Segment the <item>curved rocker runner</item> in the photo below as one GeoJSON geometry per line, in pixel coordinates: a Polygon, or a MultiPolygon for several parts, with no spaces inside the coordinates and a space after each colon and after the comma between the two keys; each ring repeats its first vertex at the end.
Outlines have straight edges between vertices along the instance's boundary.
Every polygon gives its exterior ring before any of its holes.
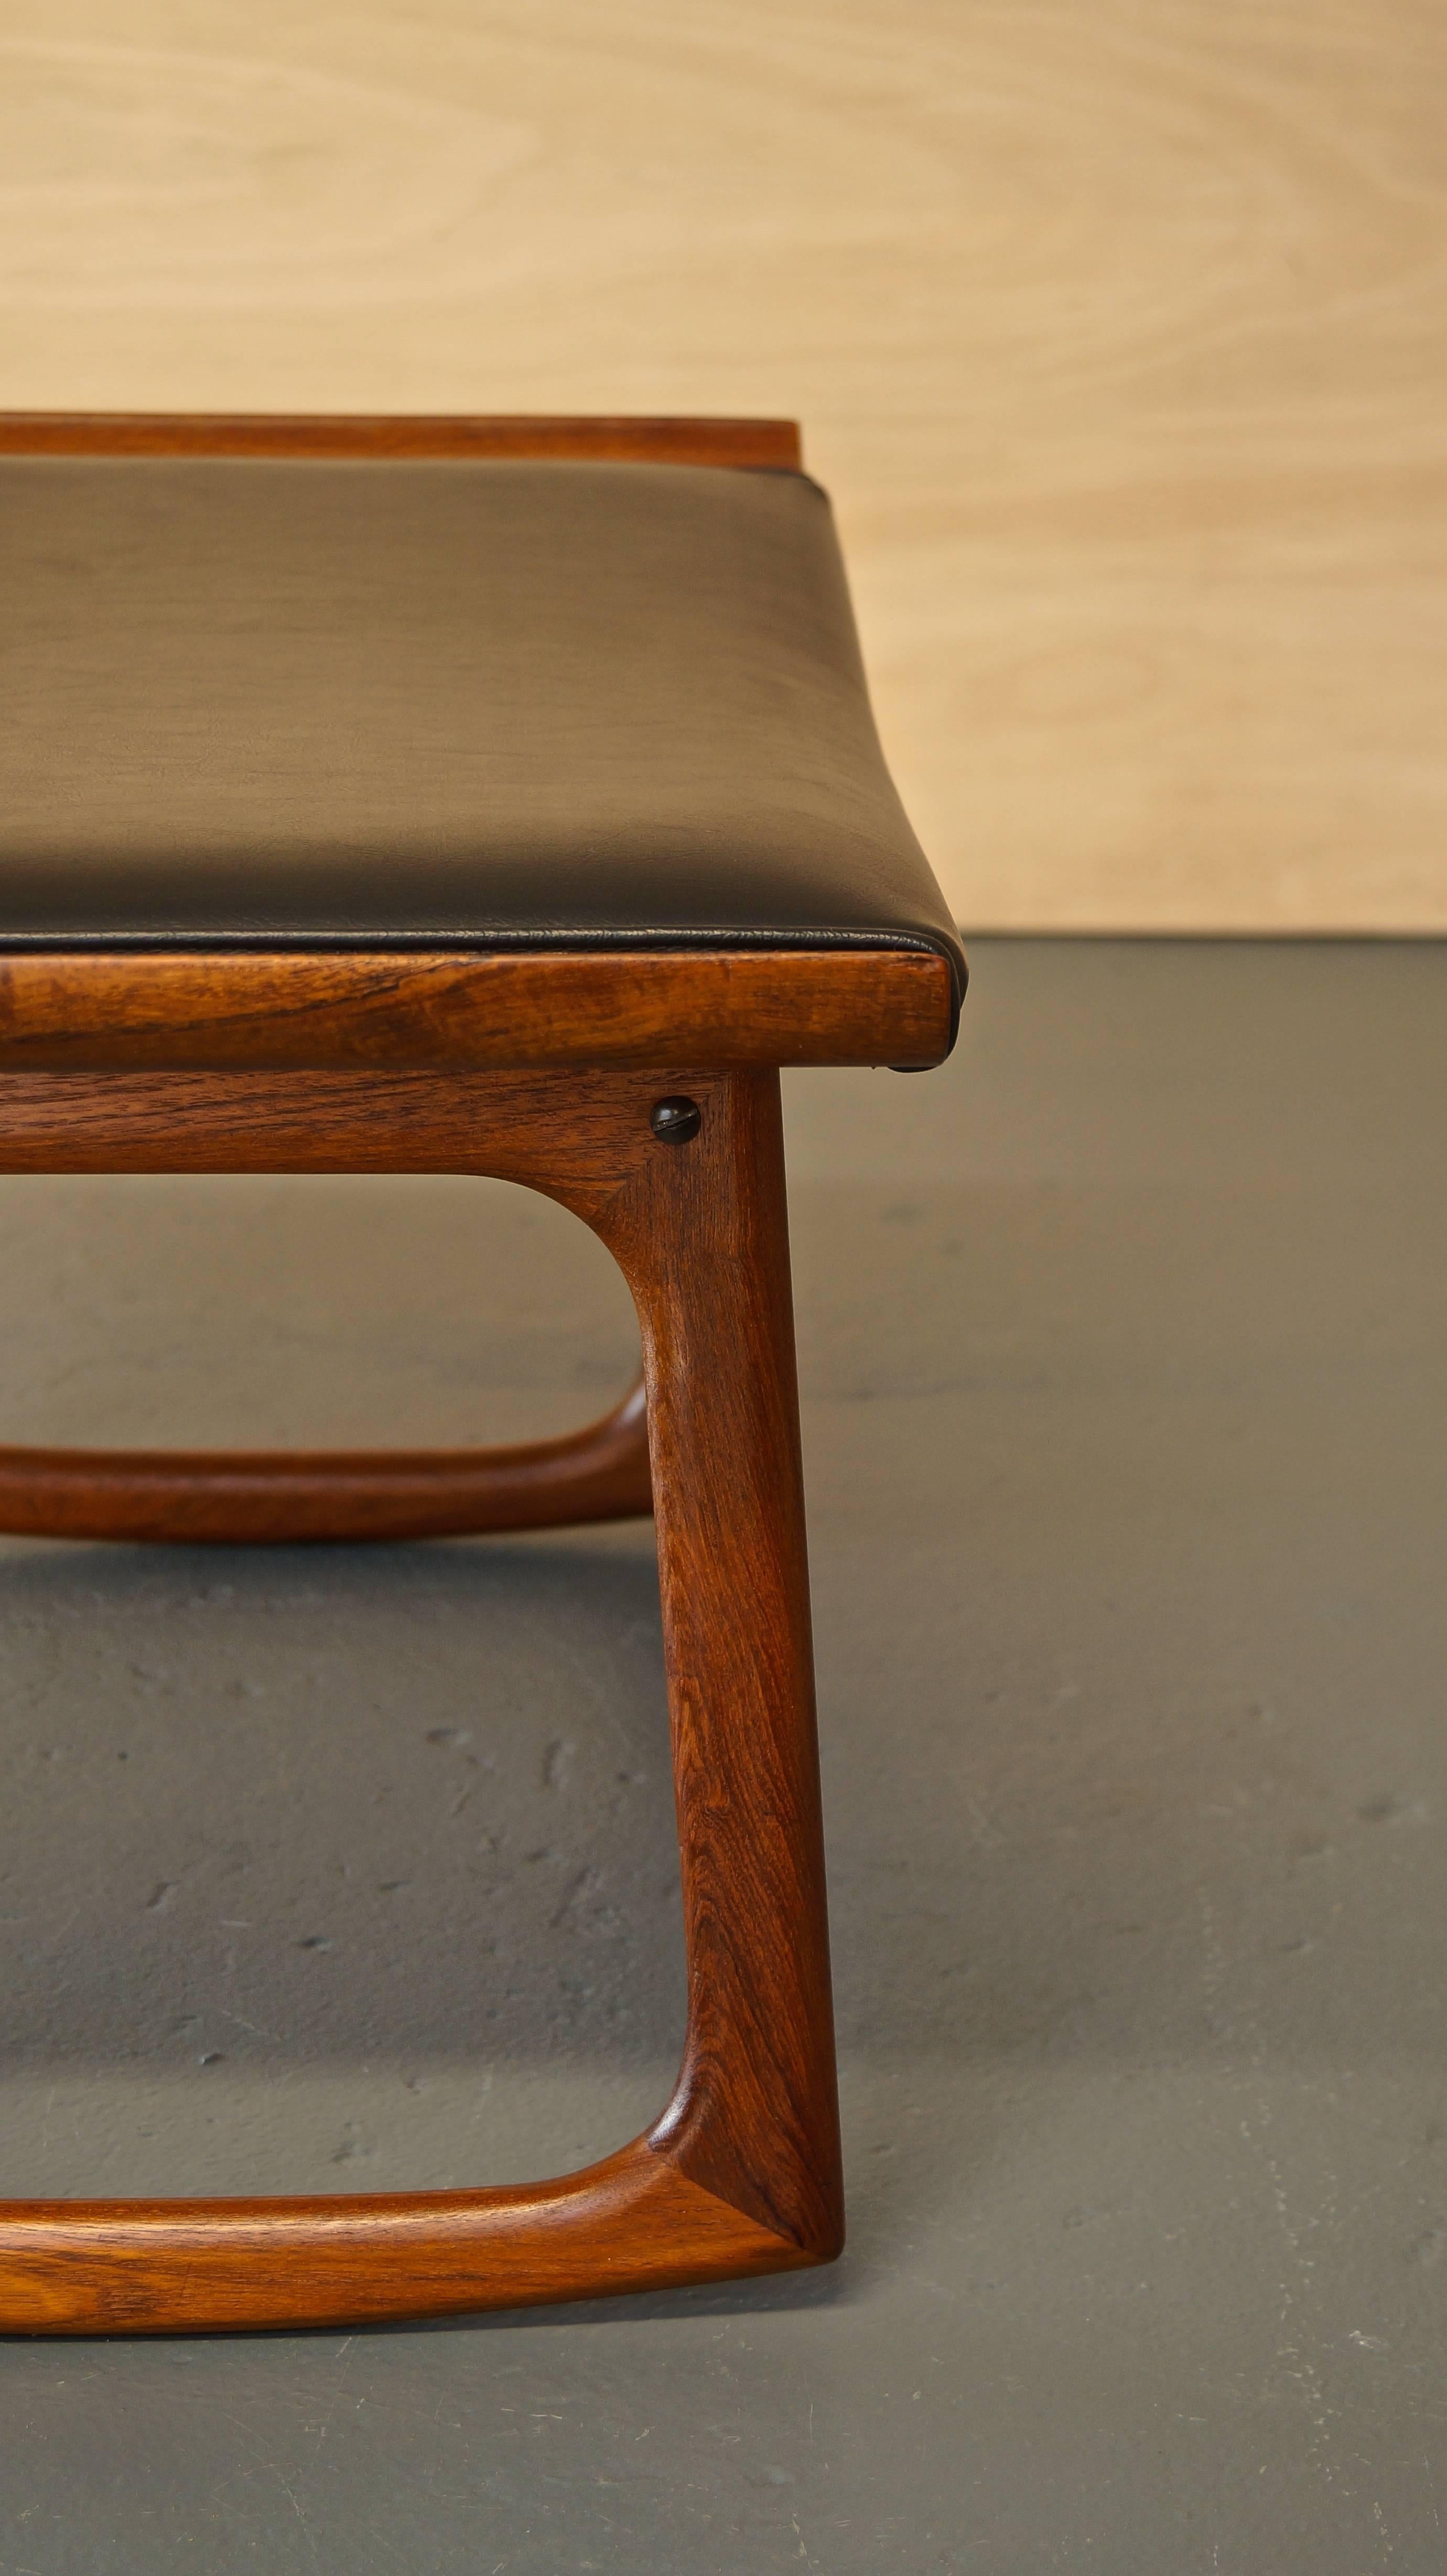
{"type": "Polygon", "coordinates": [[[75,1539],[234,1544],[408,1540],[588,1523],[645,1515],[652,1511],[644,1389],[641,1379],[619,1406],[593,1425],[563,1438],[513,1447],[446,1452],[206,1453],[0,1448],[0,1533],[75,1539]]]}

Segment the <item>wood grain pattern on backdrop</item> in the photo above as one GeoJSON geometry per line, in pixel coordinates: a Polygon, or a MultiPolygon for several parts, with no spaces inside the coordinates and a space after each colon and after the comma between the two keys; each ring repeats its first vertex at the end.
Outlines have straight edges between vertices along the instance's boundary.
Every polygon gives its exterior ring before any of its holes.
{"type": "Polygon", "coordinates": [[[1447,335],[1445,321],[1447,14],[1437,0],[709,0],[358,0],[344,13],[252,0],[8,0],[0,24],[0,400],[10,405],[798,413],[843,522],[885,738],[912,813],[970,926],[1447,928],[1447,736],[1438,707],[1447,618],[1447,335]]]}

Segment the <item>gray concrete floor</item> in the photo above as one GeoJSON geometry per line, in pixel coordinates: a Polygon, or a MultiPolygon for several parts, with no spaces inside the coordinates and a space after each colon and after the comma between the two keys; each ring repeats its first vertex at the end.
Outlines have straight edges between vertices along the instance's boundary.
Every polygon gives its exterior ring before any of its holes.
{"type": "MultiPolygon", "coordinates": [[[[824,1074],[789,1082],[797,1276],[852,2234],[837,2270],[770,2285],[359,2335],[0,2345],[0,2576],[164,2576],[164,2570],[746,2576],[776,2571],[1435,2571],[1447,2555],[1447,2138],[1443,1457],[1447,949],[981,942],[960,1052],[935,1078],[824,1074]]],[[[652,1550],[646,1529],[389,1551],[244,1555],[0,1546],[4,2189],[372,2188],[556,2170],[622,2140],[663,2097],[680,2033],[679,1937],[652,1550]]],[[[525,1194],[450,1182],[6,1181],[0,1184],[4,1437],[158,1441],[505,1437],[574,1420],[627,1380],[633,1348],[626,1297],[582,1229],[525,1194]]]]}

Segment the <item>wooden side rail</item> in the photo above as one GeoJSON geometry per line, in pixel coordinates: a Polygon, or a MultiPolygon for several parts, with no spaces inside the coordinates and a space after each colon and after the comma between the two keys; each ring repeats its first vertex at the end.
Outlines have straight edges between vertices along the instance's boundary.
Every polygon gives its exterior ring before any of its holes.
{"type": "Polygon", "coordinates": [[[0,454],[278,457],[291,459],[524,458],[641,462],[770,470],[801,469],[799,425],[789,420],[658,416],[169,414],[161,413],[52,413],[0,412],[0,454]]]}
{"type": "Polygon", "coordinates": [[[303,1453],[206,1453],[0,1448],[0,1533],[33,1537],[138,1542],[241,1544],[415,1540],[644,1517],[652,1511],[645,1396],[641,1380],[617,1408],[592,1425],[566,1437],[519,1446],[454,1451],[303,1453]]]}
{"type": "Polygon", "coordinates": [[[950,966],[939,954],[886,947],[832,950],[448,951],[45,951],[0,953],[0,1075],[43,1072],[500,1069],[655,1064],[685,1054],[716,1067],[937,1062],[950,1048],[954,1006],[950,966]]]}

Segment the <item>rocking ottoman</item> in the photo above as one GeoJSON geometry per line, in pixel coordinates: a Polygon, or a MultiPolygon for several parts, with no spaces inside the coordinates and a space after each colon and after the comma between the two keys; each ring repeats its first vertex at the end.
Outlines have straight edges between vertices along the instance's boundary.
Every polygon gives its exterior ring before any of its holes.
{"type": "Polygon", "coordinates": [[[592,1226],[625,1272],[642,1325],[643,1381],[615,1413],[574,1437],[509,1450],[340,1455],[0,1451],[0,1530],[41,1536],[226,1543],[413,1538],[655,1514],[689,1968],[688,2042],[675,2096],[649,2133],[594,2167],[531,2187],[288,2199],[0,2203],[0,2331],[96,2333],[342,2324],[654,2288],[827,2262],[842,2243],[842,2205],[779,1100],[780,1066],[938,1063],[952,1045],[965,969],[957,935],[882,765],[826,500],[802,472],[793,427],[768,422],[28,417],[1,422],[0,1169],[11,1172],[423,1171],[499,1175],[548,1193],[592,1226]]]}

